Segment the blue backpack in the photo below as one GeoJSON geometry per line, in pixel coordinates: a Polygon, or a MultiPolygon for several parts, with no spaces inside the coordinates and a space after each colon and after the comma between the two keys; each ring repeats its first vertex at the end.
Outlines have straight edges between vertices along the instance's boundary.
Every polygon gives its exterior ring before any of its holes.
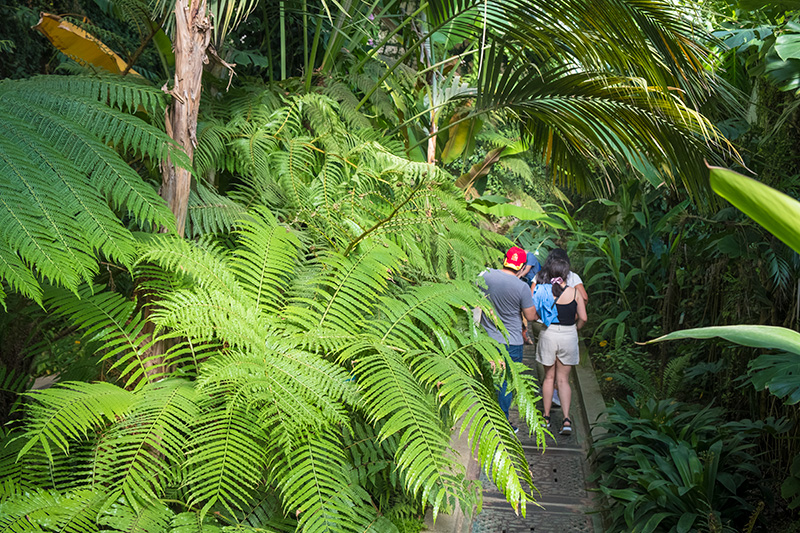
{"type": "Polygon", "coordinates": [[[552,291],[552,284],[537,284],[534,289],[533,296],[533,302],[537,313],[545,326],[549,326],[552,322],[558,322],[556,303],[552,291]]]}

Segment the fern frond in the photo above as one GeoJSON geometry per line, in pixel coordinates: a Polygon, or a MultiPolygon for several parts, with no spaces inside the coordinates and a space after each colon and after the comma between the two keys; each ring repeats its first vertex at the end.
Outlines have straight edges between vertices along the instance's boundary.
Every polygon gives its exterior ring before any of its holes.
{"type": "Polygon", "coordinates": [[[344,406],[355,404],[355,395],[347,373],[342,368],[314,355],[294,349],[284,349],[245,353],[222,354],[207,362],[198,381],[199,390],[212,394],[228,393],[228,403],[245,405],[256,410],[258,419],[264,428],[280,427],[282,432],[300,432],[310,428],[319,430],[330,425],[348,425],[344,406]]]}
{"type": "Polygon", "coordinates": [[[352,90],[346,84],[339,81],[334,80],[323,88],[323,94],[331,98],[339,103],[339,107],[342,117],[349,125],[355,129],[366,129],[372,126],[368,119],[361,113],[357,110],[360,99],[356,97],[352,90]]]}
{"type": "Polygon", "coordinates": [[[132,213],[141,224],[163,222],[170,226],[167,206],[151,186],[147,185],[106,143],[119,143],[125,148],[157,160],[169,157],[179,165],[190,166],[187,158],[167,135],[133,116],[115,111],[88,99],[65,100],[62,87],[50,85],[52,93],[44,93],[40,86],[33,92],[34,100],[27,96],[26,87],[13,88],[7,91],[0,90],[0,100],[9,106],[8,113],[27,125],[47,142],[56,147],[85,174],[89,175],[99,192],[109,194],[115,205],[124,207],[132,213]],[[97,119],[97,123],[85,122],[87,116],[97,119]],[[48,109],[47,104],[51,104],[53,109],[48,109]]]}
{"type": "Polygon", "coordinates": [[[143,502],[155,503],[163,493],[167,485],[176,482],[173,467],[184,463],[184,443],[190,434],[190,424],[197,416],[197,394],[192,384],[185,380],[173,378],[146,385],[136,393],[136,398],[123,417],[104,433],[97,445],[100,450],[95,465],[94,479],[96,484],[105,487],[107,498],[112,501],[123,495],[132,506],[137,507],[143,502]]]}
{"type": "Polygon", "coordinates": [[[331,252],[320,254],[320,258],[312,262],[312,266],[318,265],[317,285],[311,289],[304,288],[304,292],[309,294],[299,294],[290,300],[290,306],[286,311],[286,316],[298,326],[312,324],[322,327],[351,332],[359,328],[358,324],[371,313],[370,305],[387,287],[387,273],[396,268],[399,258],[397,248],[377,241],[362,242],[363,248],[360,254],[352,258],[331,252]]]}
{"type": "Polygon", "coordinates": [[[384,315],[370,324],[374,332],[378,335],[382,342],[394,347],[409,346],[420,348],[431,346],[433,339],[429,336],[430,331],[439,331],[450,334],[457,320],[457,316],[465,309],[471,309],[481,303],[483,296],[474,284],[459,281],[448,284],[430,284],[413,287],[406,292],[381,299],[380,307],[384,315]]]}
{"type": "Polygon", "coordinates": [[[170,533],[222,533],[222,529],[215,520],[208,517],[202,517],[199,513],[189,512],[186,512],[175,515],[172,519],[170,533]]]}
{"type": "Polygon", "coordinates": [[[32,391],[26,394],[31,398],[25,428],[21,438],[27,441],[19,453],[20,458],[35,445],[41,446],[49,460],[53,459],[53,444],[63,452],[69,453],[69,440],[87,440],[90,434],[124,416],[131,408],[135,399],[134,394],[109,383],[100,382],[96,383],[67,382],[58,384],[46,390],[32,391]]]}
{"type": "Polygon", "coordinates": [[[220,234],[230,232],[237,220],[244,216],[245,212],[244,207],[225,196],[221,195],[201,182],[197,184],[196,188],[191,190],[188,203],[188,222],[186,232],[188,238],[194,239],[207,234],[220,234]]]}
{"type": "Polygon", "coordinates": [[[49,290],[45,299],[46,306],[79,326],[86,337],[103,343],[98,349],[105,359],[116,360],[112,368],[118,369],[125,378],[128,385],[143,384],[158,378],[147,365],[145,354],[155,341],[143,333],[145,322],[141,313],[136,311],[136,302],[125,298],[117,293],[101,291],[99,287],[83,286],[76,294],[55,288],[49,290]]]}
{"type": "Polygon", "coordinates": [[[24,494],[4,502],[0,503],[0,532],[7,533],[20,533],[34,531],[42,531],[37,524],[48,524],[48,529],[54,530],[65,533],[88,533],[99,531],[96,522],[96,518],[103,502],[102,495],[90,490],[82,490],[63,495],[55,491],[41,491],[24,494]]]}
{"type": "Polygon", "coordinates": [[[451,472],[458,471],[455,463],[448,458],[449,434],[444,428],[431,397],[420,385],[403,360],[396,352],[377,343],[356,345],[342,355],[355,366],[353,372],[362,391],[364,408],[371,418],[385,420],[380,434],[382,438],[397,434],[399,439],[396,463],[403,473],[405,487],[410,493],[421,497],[423,501],[431,501],[436,509],[450,498],[457,496],[456,477],[451,472]]]}
{"type": "Polygon", "coordinates": [[[266,461],[263,451],[264,434],[252,421],[251,414],[240,405],[230,404],[207,409],[195,423],[197,430],[187,445],[191,452],[186,463],[186,477],[185,484],[189,491],[190,505],[202,504],[201,518],[213,505],[219,505],[235,516],[234,508],[241,510],[251,499],[251,491],[263,478],[266,461]]]}
{"type": "Polygon", "coordinates": [[[691,361],[691,354],[686,354],[672,359],[666,364],[661,380],[661,393],[663,398],[667,398],[674,397],[678,391],[681,383],[684,378],[684,374],[691,361]]]}
{"type": "Polygon", "coordinates": [[[11,128],[11,134],[0,137],[0,170],[4,179],[0,183],[3,193],[0,205],[0,222],[7,230],[4,235],[7,248],[17,251],[25,262],[39,265],[41,275],[74,291],[82,280],[89,280],[97,271],[96,262],[91,254],[92,250],[80,239],[82,231],[71,216],[67,217],[60,211],[62,199],[56,194],[61,191],[37,187],[37,177],[48,174],[47,170],[39,172],[41,167],[35,163],[31,164],[31,156],[38,157],[26,151],[24,134],[28,133],[20,123],[21,128],[14,128],[15,123],[4,122],[0,116],[0,127],[11,128]]]}
{"type": "Polygon", "coordinates": [[[332,531],[362,531],[352,507],[355,499],[347,472],[346,458],[340,438],[329,432],[320,432],[301,439],[293,445],[289,454],[274,465],[272,473],[280,487],[287,513],[294,513],[299,519],[298,527],[305,531],[317,533],[332,531]]]}
{"type": "Polygon", "coordinates": [[[168,156],[179,164],[189,166],[188,158],[165,133],[132,114],[143,108],[154,116],[164,109],[164,97],[157,89],[122,80],[74,76],[44,76],[26,80],[6,80],[0,83],[0,125],[7,133],[0,138],[0,223],[5,229],[0,245],[0,273],[12,289],[41,302],[40,280],[47,280],[76,292],[81,280],[90,282],[97,271],[97,255],[101,254],[129,268],[135,253],[133,237],[112,208],[132,217],[144,228],[174,225],[174,217],[152,186],[144,182],[116,150],[156,160],[168,156]]]}
{"type": "Polygon", "coordinates": [[[169,531],[170,524],[174,516],[173,512],[162,503],[149,504],[136,507],[119,502],[111,504],[99,517],[98,524],[104,526],[103,531],[109,530],[124,533],[152,533],[169,531]]]}
{"type": "Polygon", "coordinates": [[[241,229],[238,233],[239,239],[231,261],[231,268],[242,283],[244,291],[249,293],[256,306],[266,313],[273,313],[281,309],[286,298],[286,286],[292,277],[298,261],[299,239],[285,227],[279,224],[273,215],[266,208],[255,208],[252,213],[252,218],[241,221],[241,229]]]}

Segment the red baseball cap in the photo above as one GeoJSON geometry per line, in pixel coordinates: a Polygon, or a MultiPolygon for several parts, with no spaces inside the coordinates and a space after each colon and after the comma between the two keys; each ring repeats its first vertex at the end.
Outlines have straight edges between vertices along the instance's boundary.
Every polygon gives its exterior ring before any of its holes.
{"type": "Polygon", "coordinates": [[[513,247],[508,250],[505,257],[504,266],[510,268],[514,270],[518,270],[526,263],[527,257],[527,253],[522,249],[518,247],[513,247]]]}

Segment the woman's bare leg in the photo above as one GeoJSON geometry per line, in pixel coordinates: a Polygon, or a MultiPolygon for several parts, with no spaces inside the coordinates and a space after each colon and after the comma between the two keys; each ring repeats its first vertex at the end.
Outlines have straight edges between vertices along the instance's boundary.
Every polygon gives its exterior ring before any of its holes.
{"type": "Polygon", "coordinates": [[[542,385],[542,396],[543,400],[544,416],[550,416],[550,412],[552,404],[553,389],[556,376],[556,365],[551,365],[549,366],[544,366],[544,377],[542,385]]]}
{"type": "MultiPolygon", "coordinates": [[[[569,376],[572,366],[564,365],[556,357],[555,370],[555,380],[557,381],[561,407],[564,418],[570,418],[571,390],[569,383],[569,376]]],[[[550,399],[552,402],[552,388],[550,392],[550,399]]],[[[543,394],[547,395],[548,393],[543,390],[543,394]]],[[[546,413],[549,413],[549,409],[546,408],[546,413]]]]}

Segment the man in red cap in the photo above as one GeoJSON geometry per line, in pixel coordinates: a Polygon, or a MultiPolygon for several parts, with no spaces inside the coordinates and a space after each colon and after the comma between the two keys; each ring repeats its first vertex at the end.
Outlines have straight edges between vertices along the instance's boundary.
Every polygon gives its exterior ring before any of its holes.
{"type": "MultiPolygon", "coordinates": [[[[509,334],[507,339],[485,314],[481,318],[481,324],[489,336],[505,347],[512,361],[522,362],[523,354],[523,345],[521,312],[529,322],[538,319],[534,306],[529,286],[517,277],[517,273],[527,261],[527,254],[522,248],[512,247],[506,254],[505,260],[502,269],[491,269],[482,274],[487,286],[487,295],[492,302],[498,317],[509,334]]],[[[513,394],[506,392],[506,380],[498,393],[498,401],[508,419],[513,394]]]]}

